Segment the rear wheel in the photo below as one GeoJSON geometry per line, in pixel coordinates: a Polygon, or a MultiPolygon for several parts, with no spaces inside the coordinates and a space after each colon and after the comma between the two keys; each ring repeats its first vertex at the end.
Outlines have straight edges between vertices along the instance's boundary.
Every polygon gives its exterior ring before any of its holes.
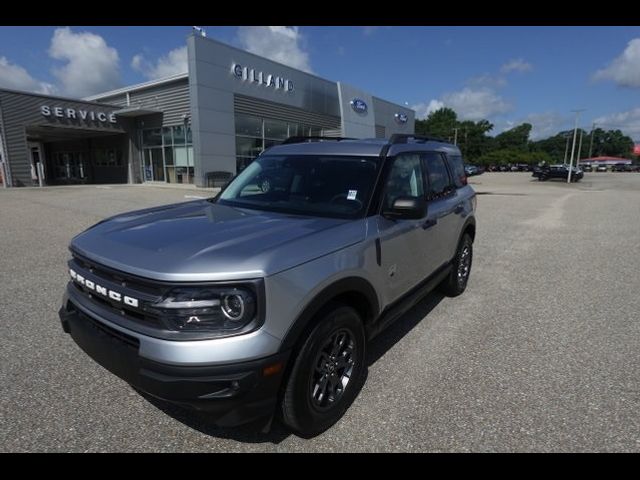
{"type": "Polygon", "coordinates": [[[281,405],[283,422],[303,437],[315,436],[327,429],[341,418],[358,393],[365,373],[365,333],[361,318],[353,308],[342,305],[336,305],[324,313],[320,320],[307,337],[298,354],[287,382],[281,405]]]}
{"type": "Polygon", "coordinates": [[[464,234],[452,263],[452,268],[450,273],[440,285],[440,289],[446,296],[454,297],[463,293],[467,285],[471,269],[473,250],[473,242],[469,234],[464,234]]]}

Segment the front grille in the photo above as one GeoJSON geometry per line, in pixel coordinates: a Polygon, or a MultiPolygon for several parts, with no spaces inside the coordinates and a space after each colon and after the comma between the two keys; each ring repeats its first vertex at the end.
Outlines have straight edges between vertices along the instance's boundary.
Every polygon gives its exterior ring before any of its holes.
{"type": "Polygon", "coordinates": [[[69,261],[69,268],[74,271],[85,279],[110,290],[120,293],[123,297],[128,296],[138,301],[138,307],[131,306],[122,301],[118,301],[111,298],[73,280],[71,285],[91,303],[109,311],[117,316],[145,327],[163,330],[167,330],[168,326],[156,315],[148,311],[144,306],[159,301],[166,292],[169,287],[165,285],[155,284],[151,281],[123,273],[98,264],[74,253],[73,259],[69,261]]]}

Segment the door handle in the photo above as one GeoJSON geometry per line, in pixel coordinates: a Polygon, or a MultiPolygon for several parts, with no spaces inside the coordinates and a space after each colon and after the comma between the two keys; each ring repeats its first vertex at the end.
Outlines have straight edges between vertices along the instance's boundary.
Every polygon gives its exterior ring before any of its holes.
{"type": "Polygon", "coordinates": [[[422,228],[425,230],[432,227],[436,225],[438,221],[437,218],[431,218],[433,219],[428,219],[422,224],[422,228]]]}

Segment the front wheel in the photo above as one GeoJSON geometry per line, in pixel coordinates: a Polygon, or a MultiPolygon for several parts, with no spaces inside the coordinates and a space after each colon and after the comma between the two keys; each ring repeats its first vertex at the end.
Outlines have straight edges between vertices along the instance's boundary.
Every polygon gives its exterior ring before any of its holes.
{"type": "Polygon", "coordinates": [[[462,239],[459,245],[451,265],[452,267],[450,274],[445,279],[440,286],[441,291],[447,296],[454,297],[463,293],[466,288],[471,270],[473,250],[473,242],[469,234],[465,234],[462,239]]]}
{"type": "Polygon", "coordinates": [[[327,429],[340,419],[357,395],[366,371],[365,362],[365,333],[361,318],[353,308],[342,305],[336,305],[325,312],[304,342],[298,354],[287,382],[281,405],[283,422],[303,437],[315,436],[327,429]]]}

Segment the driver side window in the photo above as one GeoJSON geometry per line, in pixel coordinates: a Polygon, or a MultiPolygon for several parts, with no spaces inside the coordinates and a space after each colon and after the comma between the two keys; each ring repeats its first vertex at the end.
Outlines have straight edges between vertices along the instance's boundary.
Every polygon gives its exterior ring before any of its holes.
{"type": "Polygon", "coordinates": [[[396,157],[390,170],[386,184],[384,204],[389,209],[395,200],[399,197],[407,196],[412,197],[420,197],[424,196],[424,188],[422,168],[419,154],[401,154],[396,157]]]}

